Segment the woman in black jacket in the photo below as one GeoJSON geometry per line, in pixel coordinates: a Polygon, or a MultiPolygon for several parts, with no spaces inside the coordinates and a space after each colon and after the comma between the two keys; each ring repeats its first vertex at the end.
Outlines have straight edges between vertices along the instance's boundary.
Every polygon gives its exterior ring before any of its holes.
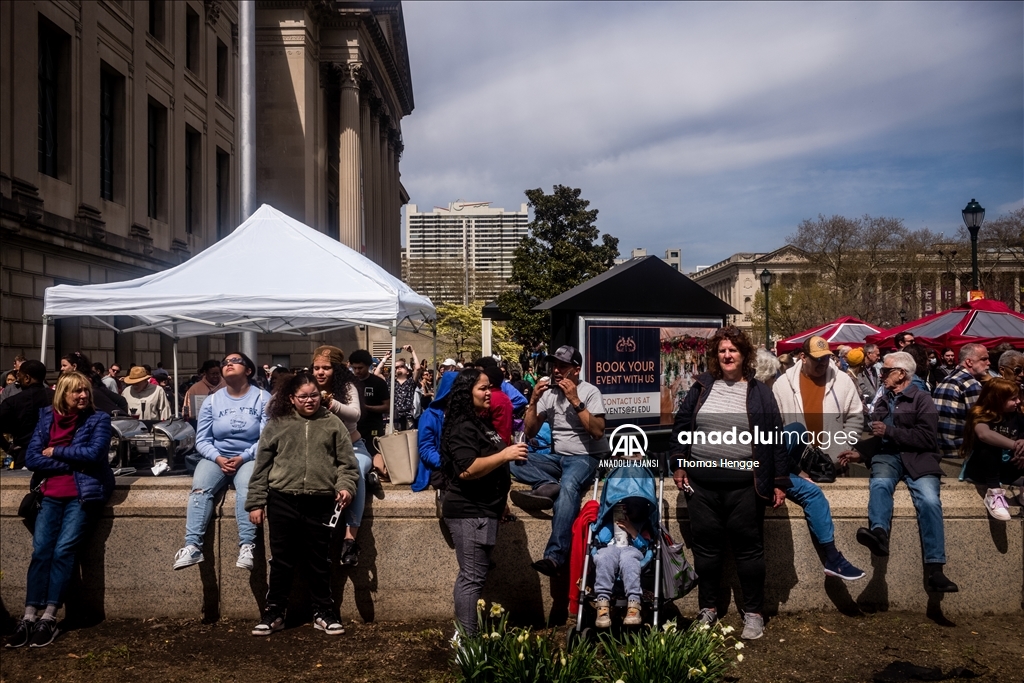
{"type": "Polygon", "coordinates": [[[743,639],[754,639],[762,637],[765,570],[763,539],[763,515],[767,501],[777,508],[785,501],[785,491],[790,485],[786,451],[780,440],[783,424],[772,390],[753,376],[754,350],[746,335],[733,325],[720,329],[708,345],[709,371],[697,377],[680,407],[673,426],[673,464],[676,486],[685,492],[694,543],[693,550],[698,582],[699,621],[709,625],[716,622],[723,553],[727,540],[732,549],[742,590],[743,639]]]}
{"type": "Polygon", "coordinates": [[[491,425],[487,416],[490,406],[490,382],[486,374],[474,368],[462,371],[454,382],[448,397],[441,438],[441,469],[446,481],[446,491],[442,506],[442,516],[452,536],[460,569],[454,588],[455,615],[467,634],[475,634],[478,630],[476,611],[490,565],[499,521],[505,512],[511,481],[508,463],[518,461],[526,461],[526,444],[507,446],[491,425]]]}

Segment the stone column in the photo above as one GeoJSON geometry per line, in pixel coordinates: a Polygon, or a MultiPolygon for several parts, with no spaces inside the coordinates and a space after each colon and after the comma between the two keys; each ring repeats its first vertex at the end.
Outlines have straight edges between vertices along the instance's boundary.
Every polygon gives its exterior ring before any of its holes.
{"type": "Polygon", "coordinates": [[[364,171],[362,183],[364,217],[363,218],[363,230],[360,237],[361,243],[356,249],[362,253],[366,253],[366,234],[369,227],[372,231],[374,206],[370,200],[372,193],[372,180],[370,176],[370,171],[372,167],[372,109],[370,105],[370,84],[366,83],[363,92],[363,98],[361,102],[361,114],[360,118],[363,144],[362,149],[362,167],[364,171]]]}
{"type": "Polygon", "coordinates": [[[363,171],[361,142],[359,78],[363,67],[359,61],[341,65],[339,161],[339,236],[342,243],[358,251],[362,249],[363,219],[363,207],[361,181],[363,171]]]}
{"type": "Polygon", "coordinates": [[[394,275],[400,276],[400,266],[398,262],[399,244],[396,231],[398,223],[396,212],[398,204],[398,194],[395,179],[395,154],[393,146],[393,136],[389,135],[389,139],[386,148],[387,162],[386,167],[387,177],[386,210],[386,223],[384,227],[387,247],[385,258],[388,270],[394,275]]]}
{"type": "Polygon", "coordinates": [[[370,185],[367,200],[373,207],[372,215],[374,219],[367,229],[367,256],[376,263],[381,263],[381,247],[380,243],[382,218],[380,208],[381,204],[380,199],[382,192],[381,174],[382,174],[380,135],[379,102],[371,103],[371,146],[370,151],[371,167],[368,171],[370,185]]]}

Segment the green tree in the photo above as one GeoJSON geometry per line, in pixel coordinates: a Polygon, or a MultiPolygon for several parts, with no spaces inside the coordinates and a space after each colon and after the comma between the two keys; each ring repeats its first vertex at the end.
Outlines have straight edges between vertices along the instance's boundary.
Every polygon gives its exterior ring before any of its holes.
{"type": "Polygon", "coordinates": [[[497,298],[500,311],[510,316],[509,326],[514,340],[524,347],[532,348],[549,337],[549,316],[545,313],[532,313],[531,308],[578,285],[609,269],[618,255],[618,239],[607,234],[601,234],[595,224],[599,211],[589,208],[590,202],[581,198],[581,190],[555,184],[552,194],[545,194],[541,188],[525,191],[528,202],[534,211],[534,220],[529,224],[530,234],[524,238],[514,252],[509,288],[497,298]]]}
{"type": "Polygon", "coordinates": [[[481,347],[481,309],[484,302],[476,302],[469,305],[450,303],[441,303],[436,306],[437,316],[437,329],[439,346],[456,359],[464,361],[478,355],[481,347]]]}

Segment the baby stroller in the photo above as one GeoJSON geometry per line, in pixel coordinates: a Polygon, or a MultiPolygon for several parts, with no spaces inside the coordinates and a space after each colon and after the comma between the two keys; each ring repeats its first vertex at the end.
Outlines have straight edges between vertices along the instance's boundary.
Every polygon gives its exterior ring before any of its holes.
{"type": "MultiPolygon", "coordinates": [[[[569,642],[575,638],[588,638],[593,631],[596,612],[593,607],[595,574],[593,557],[597,550],[595,543],[597,532],[610,518],[616,505],[627,498],[641,498],[648,502],[648,515],[646,528],[652,531],[648,549],[641,563],[642,614],[651,614],[653,626],[658,626],[659,611],[663,603],[661,570],[661,545],[664,539],[661,523],[661,514],[664,491],[664,475],[660,471],[657,477],[650,469],[643,467],[622,466],[606,471],[598,505],[597,498],[602,479],[600,470],[594,484],[593,499],[585,504],[574,526],[573,550],[570,562],[572,582],[570,586],[570,608],[577,612],[576,626],[566,635],[569,642]]],[[[627,603],[620,578],[616,583],[611,602],[613,608],[624,608],[627,603]]]]}

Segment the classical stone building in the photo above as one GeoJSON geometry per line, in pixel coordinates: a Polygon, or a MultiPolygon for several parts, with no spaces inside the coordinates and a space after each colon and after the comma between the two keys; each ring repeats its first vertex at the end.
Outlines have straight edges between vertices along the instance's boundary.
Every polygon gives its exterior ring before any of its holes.
{"type": "MultiPolygon", "coordinates": [[[[43,290],[55,284],[90,284],[131,279],[178,265],[228,233],[240,222],[238,155],[239,70],[237,2],[225,0],[102,0],[83,2],[0,2],[0,164],[0,369],[10,367],[14,355],[39,356],[43,290]]],[[[257,203],[269,203],[360,251],[398,275],[401,206],[407,198],[399,179],[398,162],[402,149],[400,121],[414,107],[401,6],[399,1],[356,2],[316,0],[257,2],[257,203]]],[[[47,355],[51,366],[60,355],[78,349],[103,362],[169,364],[171,340],[152,333],[114,334],[131,321],[83,319],[57,320],[47,355]]],[[[260,361],[302,359],[313,341],[296,344],[260,337],[260,361]]],[[[224,338],[210,337],[181,342],[184,369],[224,350],[224,338]]],[[[272,255],[253,269],[277,268],[272,255]]]]}
{"type": "MultiPolygon", "coordinates": [[[[896,325],[900,322],[894,312],[901,309],[908,320],[954,307],[966,301],[970,283],[970,251],[961,245],[937,245],[933,252],[919,255],[913,267],[896,262],[882,271],[862,274],[879,295],[879,300],[891,302],[891,311],[874,311],[880,317],[867,322],[896,325]]],[[[761,288],[759,276],[765,268],[773,275],[775,283],[790,287],[809,285],[821,280],[819,270],[805,252],[790,244],[768,253],[737,253],[717,263],[690,274],[690,278],[741,312],[731,322],[741,327],[750,328],[755,295],[761,288]]],[[[979,250],[979,268],[987,297],[1002,300],[1015,310],[1022,311],[1024,264],[1006,254],[996,244],[984,244],[979,250]]]]}

